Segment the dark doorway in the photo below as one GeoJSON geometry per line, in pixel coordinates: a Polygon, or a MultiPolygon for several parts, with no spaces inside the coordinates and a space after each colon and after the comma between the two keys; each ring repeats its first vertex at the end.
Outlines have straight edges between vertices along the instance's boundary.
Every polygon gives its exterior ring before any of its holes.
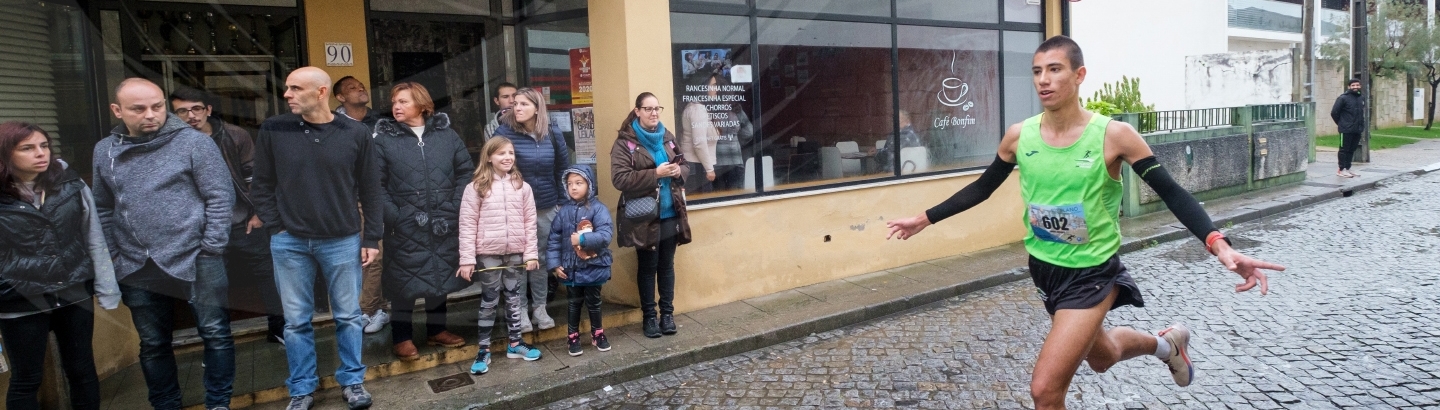
{"type": "Polygon", "coordinates": [[[435,103],[437,111],[449,111],[449,98],[443,54],[438,52],[393,52],[392,57],[392,69],[399,82],[411,81],[419,83],[427,89],[435,103]]]}

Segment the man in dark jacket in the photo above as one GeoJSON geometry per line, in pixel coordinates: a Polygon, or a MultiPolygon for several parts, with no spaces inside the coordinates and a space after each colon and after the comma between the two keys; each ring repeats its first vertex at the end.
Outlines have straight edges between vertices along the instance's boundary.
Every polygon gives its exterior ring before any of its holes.
{"type": "MultiPolygon", "coordinates": [[[[383,241],[378,245],[382,251],[379,260],[363,267],[361,299],[362,321],[364,333],[376,333],[383,329],[390,320],[390,316],[384,309],[387,303],[383,295],[381,284],[383,257],[383,241]]],[[[381,117],[377,111],[369,107],[370,96],[364,84],[352,76],[345,76],[335,82],[333,90],[336,98],[342,105],[333,112],[339,117],[346,118],[360,122],[373,131],[381,117]]]]}
{"type": "Polygon", "coordinates": [[[312,321],[314,313],[314,279],[318,270],[328,285],[339,363],[334,379],[342,386],[342,395],[351,409],[368,408],[373,400],[363,386],[366,367],[361,361],[362,327],[359,300],[362,266],[376,262],[383,226],[383,189],[370,131],[363,124],[336,116],[327,106],[331,83],[328,74],[316,67],[301,67],[287,76],[285,97],[291,113],[269,118],[261,125],[257,140],[252,198],[271,238],[272,257],[276,266],[276,279],[286,320],[285,341],[290,377],[286,380],[291,400],[288,408],[309,409],[313,404],[313,394],[320,386],[312,321]]]}
{"type": "Polygon", "coordinates": [[[248,132],[238,126],[224,122],[221,118],[213,116],[212,96],[196,89],[184,88],[171,94],[171,107],[174,114],[195,129],[210,136],[220,150],[228,169],[235,198],[232,210],[229,240],[225,255],[227,273],[249,284],[259,293],[263,311],[266,315],[268,328],[267,341],[283,344],[284,322],[273,276],[273,265],[270,255],[269,242],[249,195],[253,166],[254,143],[248,132]]]}
{"type": "Polygon", "coordinates": [[[175,116],[167,115],[165,95],[153,82],[133,77],[118,85],[111,112],[124,123],[95,146],[93,187],[95,202],[110,247],[124,302],[129,308],[140,339],[140,362],[149,390],[149,401],[155,409],[181,409],[181,392],[172,344],[174,300],[188,301],[195,316],[198,333],[204,341],[205,408],[228,408],[231,398],[236,358],[227,309],[228,282],[222,257],[228,242],[235,192],[224,160],[212,140],[175,116]]]}
{"type": "Polygon", "coordinates": [[[1342,143],[1338,152],[1338,165],[1337,176],[1353,178],[1360,176],[1350,171],[1353,156],[1360,143],[1361,137],[1365,129],[1365,102],[1361,95],[1361,82],[1357,79],[1353,79],[1347,84],[1348,91],[1337,98],[1330,113],[1332,120],[1337,124],[1338,130],[1342,137],[1342,143]]]}
{"type": "Polygon", "coordinates": [[[381,118],[377,112],[369,107],[370,97],[364,84],[352,76],[345,76],[334,84],[335,97],[342,105],[333,112],[339,115],[362,123],[368,128],[372,129],[381,118]]]}

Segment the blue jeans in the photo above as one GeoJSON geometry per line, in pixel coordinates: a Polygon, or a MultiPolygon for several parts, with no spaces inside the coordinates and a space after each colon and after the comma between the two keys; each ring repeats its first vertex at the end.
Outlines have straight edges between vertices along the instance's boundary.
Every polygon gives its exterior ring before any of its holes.
{"type": "Polygon", "coordinates": [[[359,299],[361,289],[360,236],[319,239],[307,239],[282,232],[271,237],[271,249],[275,272],[275,280],[283,308],[286,323],[284,335],[290,377],[286,381],[290,396],[310,395],[319,387],[314,330],[312,324],[315,303],[314,284],[317,270],[322,274],[330,291],[330,303],[336,328],[336,338],[340,364],[335,373],[336,380],[342,387],[363,383],[366,367],[362,362],[362,327],[359,299]]]}
{"type": "Polygon", "coordinates": [[[188,300],[196,320],[198,333],[204,341],[204,379],[206,407],[230,406],[235,370],[235,350],[226,307],[228,303],[228,282],[223,258],[219,256],[201,256],[196,259],[196,282],[186,282],[170,277],[151,260],[120,284],[123,302],[130,310],[134,324],[140,339],[140,364],[149,392],[149,401],[156,410],[181,409],[182,392],[179,385],[176,362],[172,346],[174,325],[174,300],[188,300]]]}

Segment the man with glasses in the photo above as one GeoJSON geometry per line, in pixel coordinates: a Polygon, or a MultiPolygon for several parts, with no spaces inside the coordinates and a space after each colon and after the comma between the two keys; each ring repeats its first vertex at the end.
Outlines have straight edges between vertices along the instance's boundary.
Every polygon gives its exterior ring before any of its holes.
{"type": "Polygon", "coordinates": [[[221,118],[213,116],[212,96],[196,89],[184,88],[170,95],[170,103],[174,114],[193,128],[210,136],[220,150],[233,184],[235,200],[232,208],[229,241],[225,253],[226,271],[234,278],[238,276],[254,283],[259,294],[267,320],[267,342],[283,344],[284,321],[273,277],[274,270],[270,253],[268,236],[260,229],[263,225],[255,211],[249,193],[253,167],[254,143],[248,132],[238,126],[224,122],[221,118]]]}

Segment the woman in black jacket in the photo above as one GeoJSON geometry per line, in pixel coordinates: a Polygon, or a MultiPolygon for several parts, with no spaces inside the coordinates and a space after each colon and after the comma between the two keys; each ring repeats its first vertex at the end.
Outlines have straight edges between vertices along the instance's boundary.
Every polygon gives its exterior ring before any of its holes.
{"type": "Polygon", "coordinates": [[[374,140],[380,159],[383,186],[386,190],[385,203],[384,270],[381,281],[385,296],[393,302],[394,315],[391,329],[395,355],[403,360],[418,360],[418,350],[413,342],[414,300],[423,298],[425,302],[427,344],[454,348],[466,344],[464,339],[446,330],[446,295],[465,288],[470,283],[452,274],[458,269],[458,211],[464,188],[469,181],[474,168],[464,143],[451,127],[447,114],[435,113],[434,103],[425,87],[415,82],[403,82],[394,86],[391,91],[393,120],[383,119],[376,123],[374,140]]]}
{"type": "Polygon", "coordinates": [[[108,310],[118,307],[120,296],[109,252],[89,188],[79,177],[51,155],[48,134],[36,125],[20,122],[0,123],[0,333],[14,369],[7,396],[7,409],[40,409],[37,394],[44,372],[44,359],[49,333],[54,332],[58,341],[60,361],[70,387],[70,395],[74,409],[98,409],[100,402],[98,381],[92,353],[93,315],[92,295],[99,295],[100,306],[108,310]]]}

